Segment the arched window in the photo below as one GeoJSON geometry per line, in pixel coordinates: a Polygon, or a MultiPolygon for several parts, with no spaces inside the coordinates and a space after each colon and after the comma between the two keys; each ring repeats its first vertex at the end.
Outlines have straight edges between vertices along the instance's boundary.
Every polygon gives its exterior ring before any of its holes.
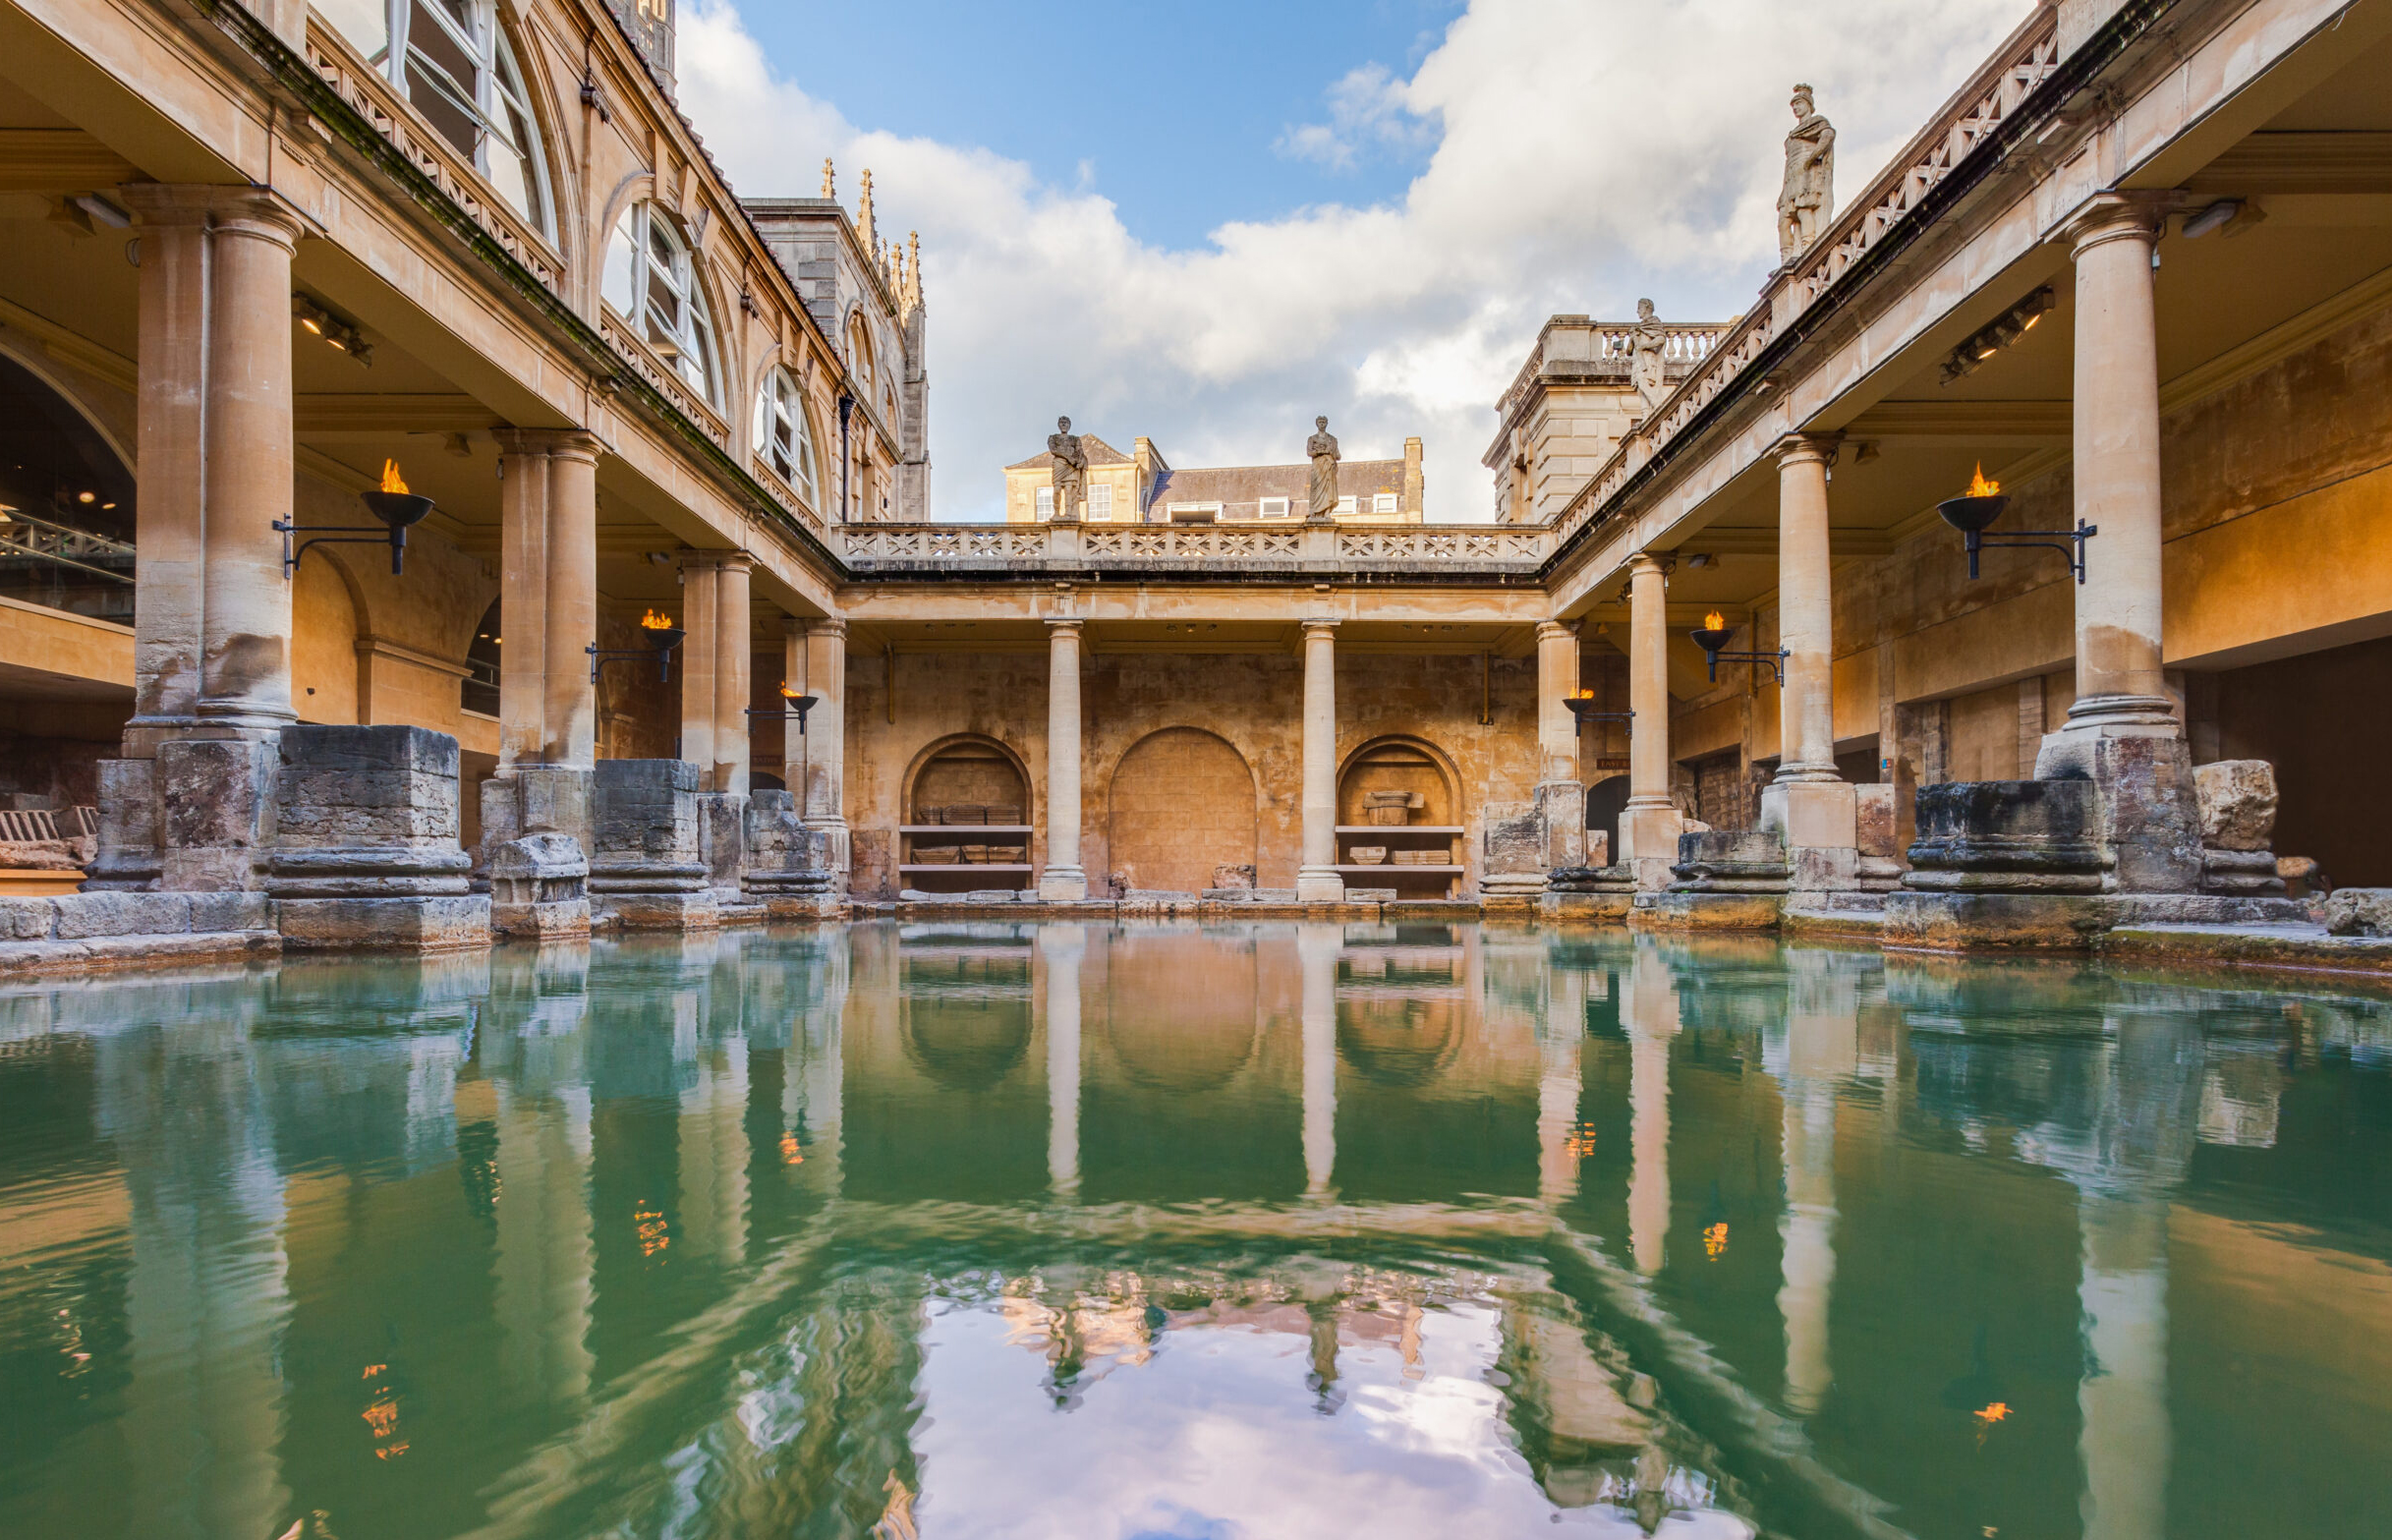
{"type": "Polygon", "coordinates": [[[472,162],[497,193],[542,235],[554,239],[554,228],[545,162],[528,91],[492,0],[313,0],[317,13],[390,80],[440,135],[472,162]]]}
{"type": "Polygon", "coordinates": [[[859,314],[851,320],[848,332],[849,366],[858,378],[869,385],[875,377],[873,351],[870,334],[862,318],[859,314]]]}
{"type": "Polygon", "coordinates": [[[608,248],[601,296],[711,405],[719,410],[712,324],[690,252],[670,219],[652,202],[638,202],[624,212],[608,248]]]}
{"type": "Polygon", "coordinates": [[[820,510],[816,454],[809,421],[797,384],[785,369],[774,368],[767,377],[758,397],[755,438],[758,453],[781,480],[796,489],[811,509],[820,510]]]}

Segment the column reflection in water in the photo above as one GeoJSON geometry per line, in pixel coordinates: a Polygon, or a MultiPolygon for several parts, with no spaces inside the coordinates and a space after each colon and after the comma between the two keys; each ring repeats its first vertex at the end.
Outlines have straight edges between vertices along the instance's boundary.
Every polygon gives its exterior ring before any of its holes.
{"type": "Polygon", "coordinates": [[[1670,1054],[1680,1023],[1676,986],[1662,949],[1649,939],[1638,938],[1625,988],[1624,1026],[1630,1041],[1631,1169],[1629,1186],[1630,1248],[1637,1271],[1650,1275],[1659,1272],[1665,1261],[1671,1202],[1668,1165],[1670,1054]]]}
{"type": "Polygon", "coordinates": [[[1050,1124],[1049,1157],[1050,1183],[1055,1196],[1065,1199],[1076,1194],[1079,1182],[1079,1126],[1082,1068],[1080,968],[1086,944],[1086,928],[1078,925],[1048,925],[1037,934],[1043,970],[1050,1124]]]}
{"type": "Polygon", "coordinates": [[[259,999],[254,986],[194,986],[182,1008],[164,1012],[166,1023],[102,1034],[96,1040],[97,1123],[123,1165],[130,1203],[132,1261],[125,1303],[131,1361],[121,1427],[133,1473],[131,1531],[145,1535],[274,1535],[290,1503],[278,1453],[283,1438],[282,1386],[276,1346],[293,1311],[284,1237],[285,1192],[251,1031],[259,999]]]}
{"type": "Polygon", "coordinates": [[[1578,1179],[1577,1133],[1581,1093],[1581,1047],[1583,1040],[1585,975],[1575,967],[1552,965],[1550,948],[1545,948],[1543,1004],[1538,1027],[1540,1065],[1538,1105],[1539,1197],[1546,1204],[1561,1204],[1576,1195],[1578,1179]]]}
{"type": "Polygon", "coordinates": [[[1831,952],[1798,950],[1788,952],[1789,1007],[1781,1054],[1768,1054],[1780,1081],[1783,1106],[1783,1157],[1787,1206],[1781,1222],[1783,1284],[1777,1299],[1787,1340],[1786,1400],[1797,1416],[1816,1412],[1833,1378],[1828,1340],[1830,1308],[1836,1266],[1834,1232],[1837,1220],[1835,1167],[1836,1111],[1839,1082],[1854,1073],[1857,1059],[1857,1003],[1854,971],[1843,955],[1831,952]]]}
{"type": "Polygon", "coordinates": [[[811,1170],[813,1183],[826,1197],[835,1197],[839,1189],[843,1032],[842,1025],[849,990],[852,933],[843,928],[814,936],[818,953],[809,963],[815,987],[798,1021],[792,1024],[788,1049],[784,1057],[783,1112],[785,1132],[811,1170]]]}
{"type": "Polygon", "coordinates": [[[1301,1001],[1302,1068],[1301,1080],[1302,1135],[1308,1193],[1325,1196],[1331,1190],[1336,1161],[1337,1065],[1337,968],[1343,936],[1341,926],[1306,925],[1298,930],[1297,944],[1302,983],[1301,1001]]]}
{"type": "Polygon", "coordinates": [[[2059,1086],[2054,1116],[2020,1139],[2023,1156],[2067,1174],[2079,1191],[2080,1333],[2087,1362],[2079,1386],[2080,1510],[2086,1540],[2158,1540],[2165,1532],[2172,1437],[2168,1405],[2168,1237],[2170,1193],[2188,1171],[2197,1124],[2204,1051],[2197,1025],[2163,1008],[2107,1012],[2109,1042],[2086,1073],[2059,1086]]]}
{"type": "Polygon", "coordinates": [[[533,952],[510,948],[494,960],[492,993],[483,1019],[482,1066],[497,1081],[497,1169],[502,1197],[495,1207],[496,1241],[495,1311],[504,1335],[499,1367],[509,1391],[520,1399],[554,1405],[586,1395],[593,1364],[587,1341],[591,1322],[594,1256],[589,1189],[592,1133],[586,1035],[589,952],[585,945],[551,946],[533,952]]]}
{"type": "Polygon", "coordinates": [[[690,1252],[729,1266],[743,1259],[747,1213],[749,1153],[743,1121],[749,1094],[748,1046],[742,1031],[738,937],[725,937],[692,943],[690,963],[706,965],[691,978],[675,1020],[694,1024],[696,1074],[681,1093],[678,1128],[679,1212],[690,1252]]]}

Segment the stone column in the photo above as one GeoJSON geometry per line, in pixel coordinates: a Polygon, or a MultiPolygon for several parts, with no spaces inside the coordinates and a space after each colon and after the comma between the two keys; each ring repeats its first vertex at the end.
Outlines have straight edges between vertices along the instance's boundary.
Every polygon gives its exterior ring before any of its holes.
{"type": "Polygon", "coordinates": [[[1344,883],[1337,868],[1337,721],[1335,668],[1335,618],[1314,618],[1303,621],[1304,695],[1301,745],[1301,845],[1296,896],[1300,902],[1338,902],[1344,898],[1344,883]]]}
{"type": "Polygon", "coordinates": [[[751,556],[741,552],[724,558],[717,571],[715,653],[713,679],[712,790],[743,797],[750,791],[752,749],[750,720],[746,714],[752,699],[752,671],[751,556]]]}
{"type": "Polygon", "coordinates": [[[1301,1083],[1302,1138],[1309,1195],[1324,1196],[1331,1192],[1336,1157],[1337,1070],[1336,972],[1343,932],[1337,926],[1306,925],[1296,933],[1301,981],[1301,1083]]]}
{"type": "Polygon", "coordinates": [[[543,758],[549,659],[546,640],[550,542],[548,434],[501,428],[495,434],[501,453],[500,612],[501,630],[498,775],[510,775],[518,764],[539,762],[543,758]]]}
{"type": "Polygon", "coordinates": [[[1538,1129],[1540,1156],[1539,1197],[1544,1204],[1558,1205],[1577,1195],[1579,1154],[1576,1139],[1582,1091],[1581,1046],[1584,1040],[1584,974],[1574,966],[1556,966],[1549,952],[1539,960],[1546,982],[1545,1007],[1538,1031],[1540,1068],[1538,1129]]]}
{"type": "Polygon", "coordinates": [[[2151,259],[2167,206],[2146,195],[2104,194],[2094,200],[2064,228],[2074,245],[2076,291],[2073,475],[2076,515],[2100,531],[2085,543],[2086,581],[2076,590],[2077,697],[2065,726],[2046,740],[2038,757],[2037,778],[2049,778],[2046,763],[2084,764],[2088,739],[2103,736],[2175,737],[2179,732],[2162,670],[2162,528],[2159,408],[2151,259]]]}
{"type": "MultiPolygon", "coordinates": [[[[1795,952],[1789,957],[1790,987],[1782,1061],[1771,1066],[1779,1074],[1783,1105],[1782,1160],[1787,1208],[1780,1222],[1782,1284],[1777,1300],[1786,1335],[1788,1405],[1801,1415],[1817,1411],[1833,1379],[1829,1328],[1836,1264],[1834,1234],[1838,1217],[1835,1176],[1837,1089],[1857,1067],[1857,1013],[1852,981],[1832,952],[1795,952]]],[[[1764,1060],[1772,1056],[1765,1039],[1764,1060]]]]}
{"type": "Polygon", "coordinates": [[[1630,794],[1622,814],[1620,863],[1631,866],[1639,890],[1660,890],[1669,884],[1682,820],[1670,798],[1669,706],[1665,571],[1658,560],[1647,552],[1631,557],[1629,674],[1630,696],[1630,794]]]}
{"type": "Polygon", "coordinates": [[[819,698],[809,716],[804,752],[806,782],[802,792],[802,811],[807,826],[826,834],[826,858],[831,870],[844,874],[849,871],[850,853],[849,833],[843,811],[843,766],[846,643],[847,625],[842,618],[828,617],[805,622],[803,692],[819,698]]]}
{"type": "Polygon", "coordinates": [[[1576,716],[1566,703],[1579,688],[1580,662],[1577,627],[1550,619],[1537,626],[1539,757],[1539,783],[1534,794],[1544,834],[1544,864],[1550,871],[1584,865],[1584,786],[1581,779],[1576,716]]]}
{"type": "Polygon", "coordinates": [[[587,649],[597,642],[597,486],[598,439],[588,432],[568,431],[551,435],[548,444],[548,530],[543,649],[545,660],[543,760],[552,766],[587,771],[595,762],[597,701],[587,649]]]}
{"type": "Polygon", "coordinates": [[[1667,963],[1651,941],[1639,941],[1624,989],[1625,1029],[1630,1041],[1630,1168],[1628,1209],[1631,1254],[1638,1273],[1656,1274],[1665,1263],[1671,1205],[1668,1163],[1670,1055],[1672,1041],[1680,1029],[1678,998],[1667,963]]]}
{"type": "Polygon", "coordinates": [[[2102,194],[2063,227],[2073,242],[2077,275],[2074,395],[2075,513],[2099,532],[2085,542],[2086,582],[2076,587],[2077,698],[2062,728],[2044,738],[2036,759],[2036,779],[2089,779],[2096,783],[2108,889],[2191,893],[2201,884],[2201,842],[2191,760],[2162,669],[2162,520],[2156,352],[2151,257],[2168,205],[2167,195],[2102,194]]]}
{"type": "Polygon", "coordinates": [[[1076,1196],[1079,1182],[1079,1122],[1081,1088],[1081,1022],[1080,968],[1086,943],[1085,927],[1057,925],[1041,929],[1038,945],[1044,965],[1043,987],[1050,1119],[1049,1161],[1051,1187],[1057,1199],[1076,1196]]]}
{"type": "Polygon", "coordinates": [[[717,663],[718,557],[712,553],[684,555],[681,571],[684,639],[674,667],[680,678],[680,742],[678,758],[698,767],[700,791],[712,790],[715,680],[717,663]]]}
{"type": "Polygon", "coordinates": [[[1051,644],[1049,721],[1047,752],[1048,785],[1046,864],[1037,884],[1041,901],[1077,903],[1088,896],[1087,877],[1081,863],[1082,770],[1080,646],[1082,621],[1075,619],[1049,619],[1051,644]]]}
{"type": "Polygon", "coordinates": [[[1832,672],[1832,599],[1827,477],[1839,441],[1835,438],[1794,435],[1781,441],[1776,450],[1780,473],[1780,637],[1788,656],[1781,699],[1781,764],[1774,782],[1762,791],[1758,828],[1783,835],[1790,869],[1790,886],[1797,890],[1851,889],[1856,885],[1856,796],[1836,770],[1832,672]]]}

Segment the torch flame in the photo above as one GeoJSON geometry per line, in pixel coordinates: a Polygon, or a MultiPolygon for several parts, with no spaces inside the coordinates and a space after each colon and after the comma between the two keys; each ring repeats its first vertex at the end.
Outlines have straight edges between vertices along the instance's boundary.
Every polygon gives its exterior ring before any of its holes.
{"type": "Polygon", "coordinates": [[[1997,495],[2000,490],[2000,484],[1984,477],[1980,463],[1976,467],[1966,495],[1972,497],[1981,497],[1997,495]]]}
{"type": "Polygon", "coordinates": [[[793,688],[784,680],[778,685],[778,690],[781,697],[786,700],[795,700],[799,698],[800,692],[793,688]]]}
{"type": "Polygon", "coordinates": [[[1705,628],[1714,631],[1726,629],[1726,618],[1723,613],[1713,609],[1705,616],[1705,628]]]}
{"type": "Polygon", "coordinates": [[[383,492],[403,494],[409,492],[409,487],[402,478],[394,460],[386,459],[382,473],[379,489],[383,492]]]}
{"type": "Polygon", "coordinates": [[[655,630],[670,629],[673,624],[669,616],[663,615],[653,609],[649,609],[644,615],[641,624],[644,629],[655,630]]]}
{"type": "Polygon", "coordinates": [[[1989,1427],[2008,1418],[2013,1412],[2006,1402],[1997,1400],[1971,1414],[1984,1427],[1989,1427]]]}

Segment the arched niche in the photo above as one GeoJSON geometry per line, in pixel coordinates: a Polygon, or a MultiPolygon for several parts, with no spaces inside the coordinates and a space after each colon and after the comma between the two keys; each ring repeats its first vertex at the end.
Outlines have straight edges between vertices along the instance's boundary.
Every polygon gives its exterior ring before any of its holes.
{"type": "Polygon", "coordinates": [[[1339,775],[1337,822],[1341,826],[1364,826],[1365,795],[1372,791],[1404,791],[1420,793],[1423,805],[1410,815],[1409,824],[1424,826],[1458,826],[1462,823],[1458,775],[1450,758],[1425,740],[1406,735],[1388,735],[1368,741],[1351,752],[1339,775]]]}
{"type": "Polygon", "coordinates": [[[905,822],[911,825],[935,825],[946,822],[940,812],[960,807],[994,808],[1013,814],[1001,819],[984,817],[978,822],[1018,825],[1032,822],[1029,775],[1019,756],[996,738],[964,733],[941,739],[923,749],[908,770],[904,802],[905,822]]]}
{"type": "Polygon", "coordinates": [[[1109,799],[1109,865],[1129,888],[1196,893],[1214,886],[1217,867],[1254,865],[1257,860],[1257,815],[1255,781],[1243,755],[1219,735],[1192,727],[1173,726],[1151,733],[1132,746],[1113,771],[1109,799]]]}

